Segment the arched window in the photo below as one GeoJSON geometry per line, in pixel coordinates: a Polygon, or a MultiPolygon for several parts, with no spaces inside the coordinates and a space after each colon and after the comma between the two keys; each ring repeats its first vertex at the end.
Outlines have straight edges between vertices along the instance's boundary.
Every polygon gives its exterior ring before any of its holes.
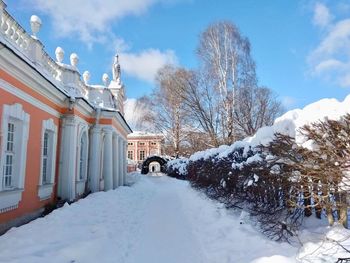
{"type": "Polygon", "coordinates": [[[87,167],[87,160],[88,148],[87,133],[85,132],[83,132],[82,136],[81,134],[80,142],[79,161],[79,168],[78,179],[80,180],[84,180],[86,179],[87,167]]]}

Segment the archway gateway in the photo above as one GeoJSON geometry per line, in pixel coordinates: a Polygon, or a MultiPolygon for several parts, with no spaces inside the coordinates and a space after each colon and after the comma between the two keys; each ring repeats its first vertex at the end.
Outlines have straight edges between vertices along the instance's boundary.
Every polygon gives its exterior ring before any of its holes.
{"type": "Polygon", "coordinates": [[[165,173],[166,171],[166,164],[168,160],[164,158],[157,156],[153,156],[149,157],[145,160],[144,161],[142,165],[141,174],[148,174],[149,172],[149,166],[152,162],[156,162],[159,163],[160,167],[160,172],[165,173]]]}

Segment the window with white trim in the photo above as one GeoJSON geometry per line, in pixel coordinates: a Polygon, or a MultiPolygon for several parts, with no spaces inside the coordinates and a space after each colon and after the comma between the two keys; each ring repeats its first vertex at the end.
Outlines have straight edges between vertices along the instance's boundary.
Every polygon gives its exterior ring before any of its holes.
{"type": "Polygon", "coordinates": [[[79,178],[81,181],[84,177],[84,172],[83,168],[84,162],[84,141],[82,136],[80,146],[80,150],[79,167],[79,178]]]}
{"type": "Polygon", "coordinates": [[[6,189],[13,188],[13,180],[12,180],[14,169],[14,154],[15,156],[14,149],[14,142],[15,124],[11,122],[7,123],[7,138],[5,154],[5,162],[3,170],[3,187],[6,189]]]}
{"type": "Polygon", "coordinates": [[[133,151],[128,151],[128,159],[133,160],[133,151]]]}
{"type": "Polygon", "coordinates": [[[55,177],[55,172],[57,144],[57,127],[52,119],[42,121],[41,148],[41,171],[39,185],[39,189],[38,194],[41,200],[44,200],[50,198],[52,194],[55,177]]]}
{"type": "Polygon", "coordinates": [[[53,183],[54,173],[54,161],[55,163],[54,156],[55,149],[54,144],[54,131],[46,129],[45,129],[43,133],[42,142],[42,162],[41,173],[41,185],[51,184],[53,183]]]}
{"type": "Polygon", "coordinates": [[[83,180],[86,178],[87,166],[87,158],[88,148],[87,133],[85,132],[81,135],[80,142],[79,161],[79,173],[78,178],[79,180],[83,180]]]}
{"type": "Polygon", "coordinates": [[[53,175],[52,166],[52,162],[55,160],[52,159],[53,147],[53,135],[51,131],[45,130],[43,138],[42,147],[42,184],[50,184],[51,182],[51,178],[53,175]]]}
{"type": "Polygon", "coordinates": [[[139,153],[139,160],[144,160],[145,158],[145,151],[141,150],[139,153]]]}
{"type": "Polygon", "coordinates": [[[0,146],[0,167],[1,171],[0,175],[1,177],[0,190],[1,194],[0,203],[0,213],[12,210],[17,208],[18,204],[22,197],[22,192],[25,184],[26,162],[28,137],[29,133],[29,126],[30,118],[29,114],[24,111],[22,105],[17,103],[11,105],[3,104],[2,119],[1,117],[0,137],[1,141],[0,146]]]}

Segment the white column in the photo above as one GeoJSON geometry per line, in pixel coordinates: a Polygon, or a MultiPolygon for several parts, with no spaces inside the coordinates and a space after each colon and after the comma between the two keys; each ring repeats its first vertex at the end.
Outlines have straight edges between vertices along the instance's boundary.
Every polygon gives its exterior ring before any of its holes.
{"type": "Polygon", "coordinates": [[[113,189],[117,188],[119,186],[118,181],[118,171],[119,164],[118,160],[119,156],[118,151],[118,136],[115,134],[114,133],[113,140],[113,161],[112,159],[113,165],[113,189]]]}
{"type": "Polygon", "coordinates": [[[112,134],[112,130],[109,128],[105,128],[104,131],[105,135],[104,144],[104,151],[103,168],[104,186],[104,190],[107,191],[113,189],[113,164],[112,159],[113,155],[112,134]]]}
{"type": "Polygon", "coordinates": [[[125,141],[123,141],[123,154],[124,152],[123,158],[124,156],[123,161],[124,162],[123,169],[123,177],[124,185],[126,184],[127,168],[127,142],[125,141]]]}
{"type": "Polygon", "coordinates": [[[123,176],[123,150],[122,139],[119,135],[118,140],[118,169],[119,167],[118,176],[118,183],[120,186],[124,185],[123,176]]]}
{"type": "Polygon", "coordinates": [[[74,116],[65,116],[63,119],[62,128],[62,132],[60,152],[60,157],[59,180],[58,190],[59,196],[63,199],[67,199],[71,201],[76,198],[75,192],[76,172],[76,166],[77,158],[76,160],[77,152],[76,154],[77,134],[77,123],[74,116]]]}
{"type": "Polygon", "coordinates": [[[100,180],[99,176],[100,174],[101,142],[101,129],[99,125],[95,125],[91,130],[90,134],[89,155],[89,168],[88,179],[89,188],[91,192],[95,192],[99,191],[100,185],[100,180]]]}

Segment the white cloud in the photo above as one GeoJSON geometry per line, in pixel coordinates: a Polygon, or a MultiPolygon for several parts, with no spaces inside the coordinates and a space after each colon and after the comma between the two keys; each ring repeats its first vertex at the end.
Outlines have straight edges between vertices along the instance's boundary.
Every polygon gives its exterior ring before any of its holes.
{"type": "Polygon", "coordinates": [[[341,70],[345,67],[344,63],[336,59],[330,59],[321,61],[316,65],[315,64],[314,73],[320,75],[325,72],[341,70]]]}
{"type": "MultiPolygon", "coordinates": [[[[333,82],[343,87],[350,87],[350,74],[349,76],[350,68],[350,18],[343,19],[335,22],[330,22],[329,18],[319,19],[317,24],[314,16],[314,23],[317,25],[327,25],[324,35],[319,44],[309,55],[307,59],[310,69],[311,75],[320,77],[325,80],[333,82]]],[[[331,16],[327,10],[325,17],[331,16]]],[[[324,5],[324,8],[328,9],[324,5]]]]}
{"type": "Polygon", "coordinates": [[[329,10],[324,4],[320,3],[316,3],[314,9],[314,13],[313,22],[316,26],[325,27],[330,23],[332,19],[332,15],[331,15],[329,10]]]}
{"type": "Polygon", "coordinates": [[[152,83],[158,70],[162,67],[167,64],[177,64],[177,58],[174,51],[170,50],[167,50],[163,52],[157,49],[149,49],[137,54],[124,52],[120,54],[120,59],[123,72],[130,76],[152,83]]]}
{"type": "Polygon", "coordinates": [[[345,19],[338,22],[330,28],[330,29],[327,34],[313,53],[313,56],[336,55],[334,54],[342,53],[345,49],[349,48],[350,40],[350,19],[345,19]]]}
{"type": "MultiPolygon", "coordinates": [[[[110,31],[112,23],[121,19],[129,15],[139,15],[147,11],[149,7],[159,2],[170,1],[168,0],[106,0],[102,1],[98,0],[62,0],[58,1],[42,0],[29,0],[33,7],[39,11],[50,16],[52,19],[55,30],[54,34],[60,37],[77,37],[88,44],[96,42],[100,42],[104,43],[106,41],[106,37],[105,33],[110,31]]],[[[24,2],[28,5],[28,1],[24,2]]]]}

